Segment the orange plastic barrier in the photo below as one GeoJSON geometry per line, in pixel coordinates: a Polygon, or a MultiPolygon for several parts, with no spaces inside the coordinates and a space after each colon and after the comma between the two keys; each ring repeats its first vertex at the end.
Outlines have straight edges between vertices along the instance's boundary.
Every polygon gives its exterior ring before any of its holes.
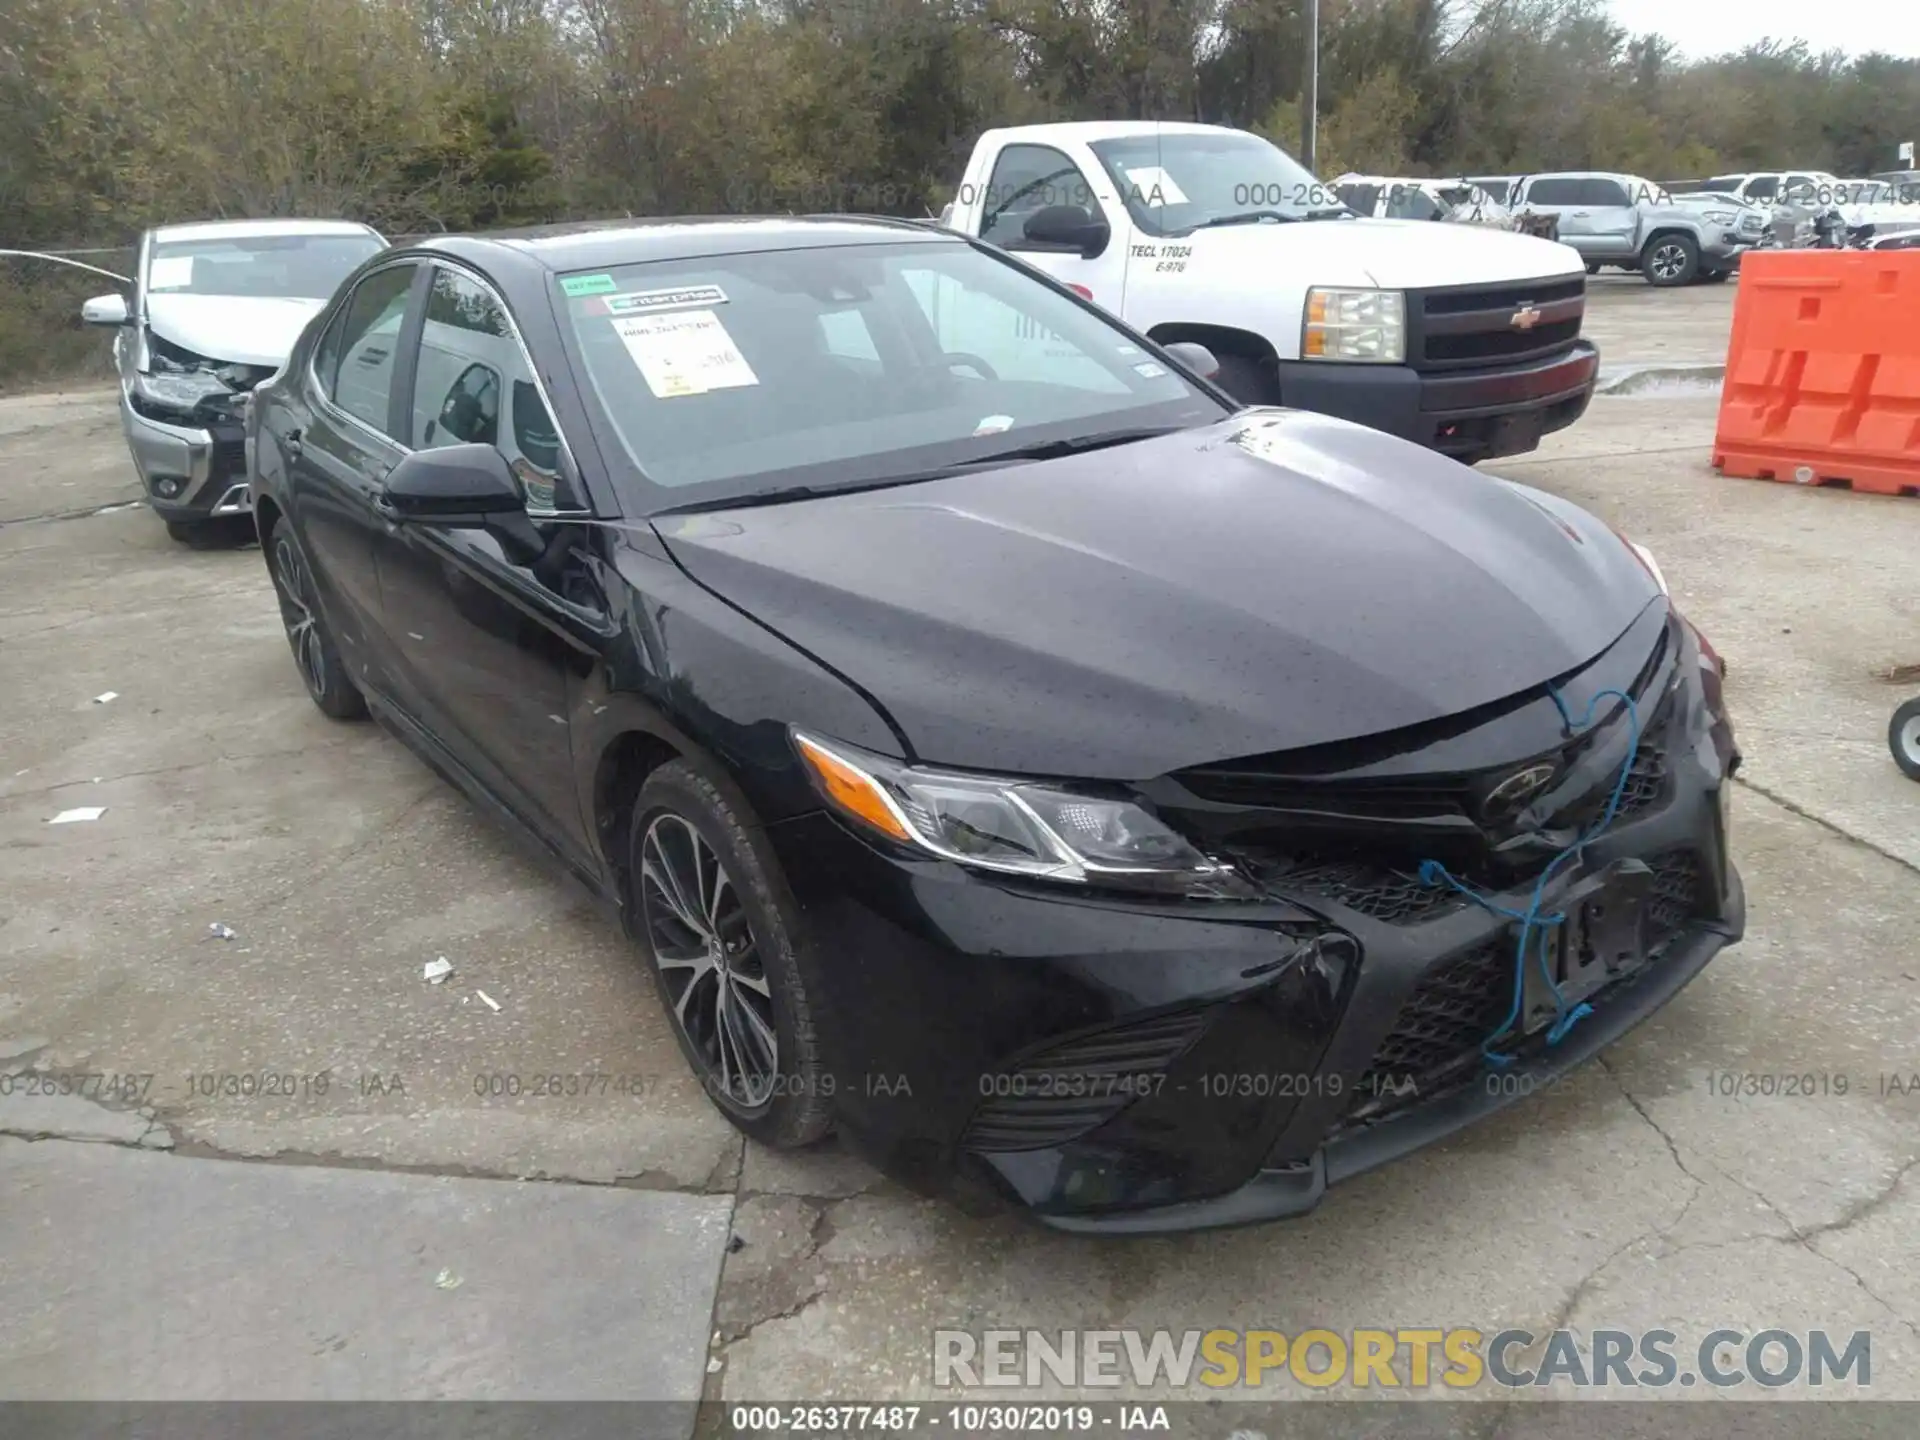
{"type": "Polygon", "coordinates": [[[1920,250],[1750,252],[1743,258],[1713,454],[1713,465],[1724,475],[1920,496],[1920,250]]]}

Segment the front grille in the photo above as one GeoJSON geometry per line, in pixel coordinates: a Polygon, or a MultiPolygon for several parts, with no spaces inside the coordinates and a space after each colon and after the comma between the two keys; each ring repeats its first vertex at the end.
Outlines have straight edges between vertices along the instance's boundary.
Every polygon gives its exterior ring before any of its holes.
{"type": "Polygon", "coordinates": [[[962,1139],[966,1148],[976,1152],[1007,1152],[1048,1148],[1064,1144],[1108,1122],[1138,1096],[1153,1093],[1166,1071],[1197,1037],[1205,1021],[1204,1011],[1184,1011],[1083,1035],[1049,1047],[982,1078],[982,1089],[991,1092],[973,1116],[962,1139]]]}
{"type": "Polygon", "coordinates": [[[1425,348],[1426,359],[1436,362],[1450,362],[1507,358],[1570,346],[1580,336],[1582,319],[1575,318],[1559,322],[1538,324],[1532,330],[1523,332],[1508,325],[1506,329],[1429,336],[1425,348]]]}
{"type": "MultiPolygon", "coordinates": [[[[1513,1011],[1517,939],[1510,933],[1428,970],[1413,990],[1363,1076],[1348,1114],[1349,1123],[1374,1120],[1434,1097],[1478,1070],[1483,1047],[1513,1011]]],[[[1647,929],[1649,960],[1658,960],[1701,912],[1703,870],[1697,853],[1678,849],[1647,861],[1653,872],[1647,929]]],[[[1600,990],[1588,1003],[1603,1003],[1610,987],[1600,990]]]]}
{"type": "Polygon", "coordinates": [[[1453,288],[1409,295],[1411,336],[1408,355],[1417,368],[1446,370],[1503,361],[1546,358],[1568,350],[1578,338],[1584,318],[1586,276],[1582,275],[1560,279],[1453,288]],[[1539,321],[1527,331],[1513,324],[1516,313],[1529,305],[1542,311],[1539,321]]]}
{"type": "Polygon", "coordinates": [[[1397,925],[1416,924],[1469,902],[1451,887],[1426,885],[1413,873],[1357,860],[1278,858],[1253,852],[1233,856],[1254,882],[1273,892],[1323,898],[1381,922],[1397,925]]]}

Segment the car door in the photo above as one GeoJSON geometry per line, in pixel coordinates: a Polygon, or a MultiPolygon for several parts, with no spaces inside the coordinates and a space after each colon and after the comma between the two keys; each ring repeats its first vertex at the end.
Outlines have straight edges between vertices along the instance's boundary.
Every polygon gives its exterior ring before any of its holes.
{"type": "Polygon", "coordinates": [[[1087,176],[1070,156],[1052,146],[1020,143],[1006,146],[996,158],[986,186],[986,198],[981,217],[980,238],[1018,255],[1022,260],[1072,286],[1117,313],[1122,307],[1127,247],[1123,232],[1116,230],[1100,253],[1092,257],[1026,239],[1025,223],[1043,209],[1065,205],[1082,207],[1097,218],[1107,214],[1087,176]]]}
{"type": "Polygon", "coordinates": [[[381,606],[373,547],[382,524],[374,506],[388,470],[405,453],[389,430],[403,324],[426,266],[408,259],[368,272],[338,305],[315,351],[304,386],[308,400],[304,429],[289,430],[274,437],[287,459],[293,512],[312,563],[321,599],[350,673],[384,691],[390,682],[391,653],[381,634],[381,606]]]}
{"type": "Polygon", "coordinates": [[[498,448],[521,483],[527,509],[480,529],[417,519],[383,524],[376,551],[385,623],[400,658],[407,710],[481,782],[560,852],[578,860],[590,852],[575,787],[570,709],[578,680],[590,674],[609,629],[605,597],[588,554],[596,537],[573,487],[558,431],[505,302],[490,284],[463,268],[437,263],[427,284],[425,319],[419,330],[412,393],[395,401],[413,451],[477,442],[498,448]]]}
{"type": "Polygon", "coordinates": [[[1632,188],[1618,179],[1606,177],[1590,177],[1580,182],[1581,203],[1577,209],[1585,216],[1583,233],[1589,238],[1582,250],[1593,258],[1631,258],[1638,250],[1639,202],[1652,193],[1644,182],[1635,182],[1632,188]]]}

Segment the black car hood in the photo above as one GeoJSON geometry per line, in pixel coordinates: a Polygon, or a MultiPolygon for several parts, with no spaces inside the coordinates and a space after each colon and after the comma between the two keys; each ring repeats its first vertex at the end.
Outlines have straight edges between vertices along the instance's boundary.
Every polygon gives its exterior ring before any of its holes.
{"type": "Polygon", "coordinates": [[[1562,500],[1488,477],[1394,437],[1308,412],[1267,411],[1112,449],[863,493],[661,518],[655,524],[672,553],[695,579],[843,674],[884,706],[920,761],[1029,774],[1136,781],[1194,764],[1382,733],[1515,695],[1582,666],[1606,648],[1660,592],[1648,571],[1605,525],[1562,500]]]}

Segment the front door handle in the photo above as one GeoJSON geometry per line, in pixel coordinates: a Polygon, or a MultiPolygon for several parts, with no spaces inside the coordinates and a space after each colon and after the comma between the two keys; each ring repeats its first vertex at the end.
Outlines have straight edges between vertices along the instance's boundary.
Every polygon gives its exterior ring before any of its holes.
{"type": "Polygon", "coordinates": [[[375,513],[388,521],[397,523],[400,518],[400,512],[383,494],[376,492],[370,498],[370,506],[375,513]]]}
{"type": "Polygon", "coordinates": [[[301,432],[299,428],[287,430],[281,438],[282,447],[289,458],[297,459],[301,455],[302,449],[301,432]]]}

